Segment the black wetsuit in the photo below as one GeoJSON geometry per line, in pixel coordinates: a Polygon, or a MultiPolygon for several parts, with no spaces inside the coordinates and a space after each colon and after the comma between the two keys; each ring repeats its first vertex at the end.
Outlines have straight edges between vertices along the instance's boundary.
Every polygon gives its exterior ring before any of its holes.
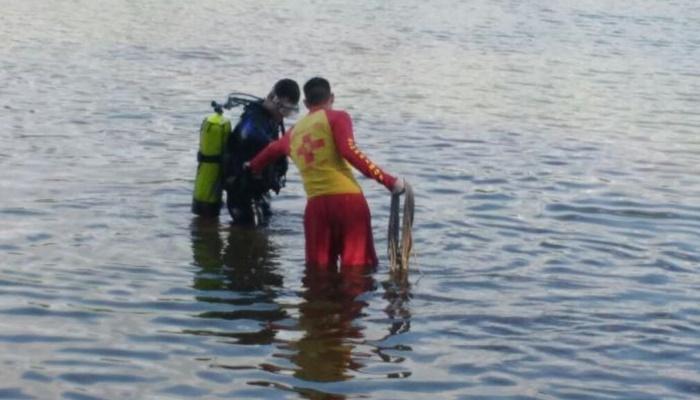
{"type": "Polygon", "coordinates": [[[278,139],[284,131],[283,123],[275,121],[267,110],[263,106],[261,101],[246,106],[226,145],[225,154],[224,180],[227,193],[227,206],[235,223],[253,224],[251,200],[259,207],[266,216],[270,216],[269,193],[270,189],[278,193],[284,183],[284,179],[287,169],[287,160],[283,159],[263,171],[261,179],[253,179],[247,171],[243,171],[244,162],[249,161],[269,143],[278,139]]]}

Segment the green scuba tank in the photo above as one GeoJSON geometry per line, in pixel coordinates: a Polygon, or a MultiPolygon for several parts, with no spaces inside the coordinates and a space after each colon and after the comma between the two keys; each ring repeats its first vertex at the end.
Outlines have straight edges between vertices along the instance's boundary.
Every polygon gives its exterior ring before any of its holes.
{"type": "Polygon", "coordinates": [[[192,212],[197,215],[204,216],[218,216],[222,205],[222,155],[226,141],[231,132],[231,121],[224,117],[222,113],[216,112],[203,120],[200,130],[199,150],[197,156],[198,164],[194,187],[192,206],[192,212]]]}

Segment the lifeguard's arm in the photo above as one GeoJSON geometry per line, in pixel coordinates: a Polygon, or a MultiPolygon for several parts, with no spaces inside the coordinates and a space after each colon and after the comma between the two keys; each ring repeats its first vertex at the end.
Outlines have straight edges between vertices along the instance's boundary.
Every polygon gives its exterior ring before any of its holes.
{"type": "Polygon", "coordinates": [[[256,175],[261,173],[266,166],[280,158],[288,155],[289,154],[291,131],[290,129],[278,140],[271,142],[250,161],[250,168],[252,173],[256,175]]]}
{"type": "Polygon", "coordinates": [[[335,144],[342,157],[347,160],[350,164],[364,175],[377,181],[390,190],[394,188],[397,178],[385,172],[360,151],[355,142],[352,127],[352,122],[350,117],[345,111],[331,110],[326,110],[327,115],[333,134],[335,144]]]}

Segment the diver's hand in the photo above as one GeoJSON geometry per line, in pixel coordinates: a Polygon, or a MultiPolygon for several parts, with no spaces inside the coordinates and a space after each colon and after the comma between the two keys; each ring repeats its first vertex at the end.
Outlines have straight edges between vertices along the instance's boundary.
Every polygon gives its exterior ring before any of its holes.
{"type": "Polygon", "coordinates": [[[250,171],[250,161],[247,161],[243,163],[242,167],[244,171],[250,171]]]}
{"type": "Polygon", "coordinates": [[[391,188],[391,193],[394,195],[400,195],[404,193],[405,192],[405,188],[407,183],[403,178],[397,177],[397,178],[392,189],[391,188]]]}

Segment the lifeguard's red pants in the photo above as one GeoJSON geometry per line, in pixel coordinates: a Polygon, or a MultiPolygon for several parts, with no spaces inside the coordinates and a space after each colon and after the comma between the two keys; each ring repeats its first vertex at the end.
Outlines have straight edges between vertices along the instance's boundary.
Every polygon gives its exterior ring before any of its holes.
{"type": "Polygon", "coordinates": [[[335,267],[339,258],[341,267],[377,266],[377,260],[373,240],[369,207],[363,193],[316,196],[308,200],[305,211],[304,220],[306,260],[308,266],[326,268],[330,266],[335,267]]]}

